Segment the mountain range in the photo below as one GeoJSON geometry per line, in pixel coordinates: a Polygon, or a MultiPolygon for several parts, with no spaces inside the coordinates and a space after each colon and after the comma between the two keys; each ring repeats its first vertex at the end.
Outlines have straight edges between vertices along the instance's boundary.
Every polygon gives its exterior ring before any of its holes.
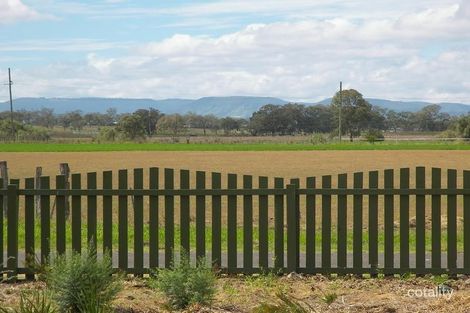
{"type": "MultiPolygon", "coordinates": [[[[85,113],[96,112],[104,112],[111,107],[116,108],[119,113],[128,113],[139,109],[151,107],[157,109],[166,114],[178,113],[182,114],[190,112],[203,115],[208,114],[213,114],[219,117],[224,117],[228,116],[245,118],[249,117],[262,106],[268,104],[281,105],[291,102],[280,98],[268,97],[236,96],[231,96],[227,97],[204,97],[196,100],[188,99],[165,99],[161,100],[147,99],[103,98],[19,98],[14,100],[14,110],[38,110],[42,108],[53,108],[55,113],[63,113],[75,110],[80,110],[85,113]]],[[[397,101],[381,99],[366,98],[371,104],[386,109],[398,111],[408,111],[415,112],[432,103],[419,101],[397,101]]],[[[470,113],[470,105],[459,103],[438,103],[441,107],[441,111],[454,115],[465,114],[470,113]]],[[[306,105],[323,104],[327,105],[331,103],[331,98],[314,103],[301,103],[306,105]]],[[[0,103],[0,111],[4,111],[9,110],[9,101],[0,103]]]]}

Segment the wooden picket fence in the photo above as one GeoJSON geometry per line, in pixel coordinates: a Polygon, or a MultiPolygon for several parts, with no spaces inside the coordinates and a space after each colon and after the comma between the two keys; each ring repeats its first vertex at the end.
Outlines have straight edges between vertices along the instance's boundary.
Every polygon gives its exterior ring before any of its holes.
{"type": "Polygon", "coordinates": [[[470,274],[470,171],[462,171],[463,183],[458,185],[458,171],[448,169],[446,189],[441,184],[442,169],[432,168],[431,186],[426,186],[426,169],[418,166],[415,171],[415,183],[410,188],[410,169],[375,171],[352,174],[352,189],[346,173],[335,176],[336,186],[332,188],[332,175],[321,176],[321,184],[313,177],[306,178],[302,185],[300,179],[291,179],[287,185],[283,178],[259,177],[254,189],[252,175],[243,175],[241,182],[236,174],[228,174],[222,188],[223,174],[195,171],[195,180],[190,178],[190,170],[179,170],[179,187],[175,186],[175,170],[154,168],[148,170],[148,184],[144,188],[144,169],[133,169],[133,186],[128,185],[128,170],[118,170],[117,186],[113,186],[113,171],[103,171],[101,189],[97,183],[97,173],[87,173],[85,189],[80,174],[71,174],[71,189],[66,188],[66,176],[58,175],[55,179],[55,188],[51,188],[51,177],[41,177],[39,190],[34,178],[26,178],[22,188],[19,180],[12,180],[6,189],[0,189],[0,208],[6,200],[8,205],[6,219],[0,214],[0,269],[12,278],[24,273],[28,279],[34,276],[34,270],[19,261],[35,255],[42,263],[47,262],[50,253],[63,254],[70,250],[82,252],[82,223],[86,222],[86,242],[102,246],[102,251],[115,256],[115,267],[131,274],[144,274],[155,268],[171,266],[178,251],[189,251],[189,255],[197,258],[205,257],[223,272],[249,274],[264,271],[311,273],[366,274],[470,274]],[[133,247],[129,247],[129,219],[133,214],[133,247]],[[416,214],[416,230],[409,229],[410,211],[416,214]],[[19,250],[19,230],[24,226],[24,249],[19,250]],[[117,244],[113,238],[113,215],[117,217],[117,244]],[[441,228],[441,215],[444,211],[447,217],[447,230],[441,228]],[[35,199],[40,196],[40,216],[35,216],[35,199]],[[426,231],[431,231],[431,249],[426,250],[426,231]],[[51,210],[55,206],[55,229],[51,229],[51,210]],[[415,231],[415,245],[410,253],[410,234],[415,231]],[[458,228],[459,212],[463,212],[463,226],[458,228]],[[102,223],[102,236],[97,236],[98,223],[102,223]],[[352,230],[352,250],[348,243],[348,235],[352,230]],[[237,241],[241,230],[243,244],[239,247],[237,241]],[[431,229],[426,229],[426,220],[431,217],[431,229]],[[441,237],[447,235],[446,246],[442,246],[441,237]],[[40,236],[40,247],[35,246],[36,236],[40,236]],[[459,248],[458,239],[463,237],[463,247],[459,248]],[[164,242],[160,242],[160,229],[164,234],[164,242]],[[144,235],[144,226],[148,224],[148,235],[144,235]],[[398,247],[394,247],[397,233],[399,237],[398,247]],[[348,214],[352,214],[352,221],[348,224],[348,214]],[[254,243],[254,228],[258,233],[254,243]],[[191,244],[191,236],[195,237],[195,244],[191,244]],[[410,199],[416,200],[411,209],[410,199]],[[332,233],[337,237],[333,245],[332,233]],[[55,231],[55,242],[50,242],[55,231]],[[366,244],[364,238],[364,228],[367,235],[366,244]],[[446,208],[441,204],[445,197],[446,208]],[[316,242],[321,235],[319,248],[316,242]],[[191,235],[191,225],[196,231],[191,235]],[[206,239],[210,232],[210,244],[206,239]],[[368,187],[363,183],[367,177],[368,187]],[[393,180],[399,176],[398,184],[393,180]],[[68,207],[71,214],[67,219],[68,207]]]}

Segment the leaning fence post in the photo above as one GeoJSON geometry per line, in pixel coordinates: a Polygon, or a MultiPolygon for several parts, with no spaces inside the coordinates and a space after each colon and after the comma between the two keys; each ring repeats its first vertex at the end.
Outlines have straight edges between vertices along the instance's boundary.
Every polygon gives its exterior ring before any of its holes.
{"type": "Polygon", "coordinates": [[[13,184],[7,186],[7,192],[8,199],[7,203],[8,205],[7,216],[7,234],[8,238],[7,255],[7,261],[8,277],[9,281],[15,281],[17,273],[18,265],[18,213],[17,190],[17,185],[13,184]]]}
{"type": "MultiPolygon", "coordinates": [[[[8,172],[7,161],[0,161],[0,178],[4,179],[3,180],[3,184],[0,188],[7,189],[9,180],[8,176],[8,172]]],[[[7,211],[8,205],[7,196],[4,197],[3,206],[3,213],[5,217],[7,215],[7,211]]]]}
{"type": "MultiPolygon", "coordinates": [[[[65,178],[65,189],[68,190],[70,189],[70,169],[68,163],[60,163],[59,167],[60,175],[63,175],[65,178]]],[[[65,197],[65,209],[66,219],[69,219],[70,212],[69,205],[69,198],[70,198],[67,194],[65,197]]]]}
{"type": "Polygon", "coordinates": [[[298,238],[297,240],[298,232],[297,234],[298,218],[297,210],[296,191],[297,187],[296,184],[288,184],[287,187],[287,268],[288,272],[296,272],[297,270],[299,251],[298,238]]]}

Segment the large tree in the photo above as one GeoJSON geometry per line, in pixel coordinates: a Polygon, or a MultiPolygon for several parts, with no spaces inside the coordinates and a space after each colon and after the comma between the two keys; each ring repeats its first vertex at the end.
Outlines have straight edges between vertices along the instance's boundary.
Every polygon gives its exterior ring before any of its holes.
{"type": "Polygon", "coordinates": [[[133,140],[140,139],[144,138],[146,133],[146,129],[141,120],[139,116],[134,114],[126,115],[122,117],[119,121],[117,125],[117,131],[121,134],[127,139],[133,140]]]}
{"type": "Polygon", "coordinates": [[[184,117],[179,114],[172,114],[170,115],[166,115],[159,119],[156,125],[156,128],[158,132],[166,133],[170,133],[174,136],[176,136],[181,133],[185,132],[185,121],[184,117]]]}
{"type": "Polygon", "coordinates": [[[135,115],[139,117],[142,124],[146,130],[148,136],[150,136],[154,134],[156,130],[156,125],[158,121],[163,115],[158,109],[150,108],[148,109],[139,109],[133,113],[135,115]]]}
{"type": "Polygon", "coordinates": [[[373,116],[372,105],[364,99],[361,93],[353,89],[343,90],[341,96],[338,91],[333,98],[331,103],[334,113],[336,122],[338,122],[341,113],[341,129],[343,134],[348,134],[350,138],[350,141],[353,141],[353,137],[360,135],[361,131],[368,128],[369,122],[373,116]]]}

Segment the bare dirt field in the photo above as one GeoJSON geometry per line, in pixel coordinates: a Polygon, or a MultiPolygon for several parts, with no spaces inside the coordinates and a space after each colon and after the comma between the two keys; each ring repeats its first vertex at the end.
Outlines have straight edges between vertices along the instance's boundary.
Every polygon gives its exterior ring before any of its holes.
{"type": "Polygon", "coordinates": [[[226,173],[247,174],[258,176],[281,177],[285,178],[315,176],[373,170],[394,169],[419,166],[449,168],[460,170],[470,169],[470,151],[286,151],[228,152],[169,152],[157,151],[153,152],[60,152],[48,153],[41,152],[17,153],[0,153],[0,160],[8,161],[10,177],[21,178],[34,176],[35,166],[42,166],[44,175],[58,175],[58,164],[65,161],[70,165],[72,172],[83,173],[95,171],[154,167],[211,171],[226,173]]]}
{"type": "MultiPolygon", "coordinates": [[[[129,186],[132,186],[132,168],[144,168],[144,187],[148,186],[148,168],[153,167],[191,170],[191,186],[195,184],[195,170],[208,171],[206,185],[211,187],[210,172],[222,172],[222,187],[226,186],[225,173],[235,173],[239,175],[238,185],[242,187],[242,174],[254,175],[253,186],[257,188],[257,176],[268,176],[272,187],[273,177],[284,177],[287,183],[290,178],[300,178],[302,186],[305,182],[305,177],[317,176],[317,186],[321,186],[321,175],[333,175],[332,180],[333,187],[335,187],[337,174],[348,173],[348,183],[351,187],[354,172],[364,172],[364,187],[368,182],[367,171],[374,170],[395,169],[395,186],[398,187],[399,179],[399,168],[410,167],[410,186],[414,187],[414,167],[419,166],[426,166],[426,184],[430,188],[431,180],[431,167],[442,167],[442,187],[446,186],[446,169],[458,169],[458,187],[462,186],[462,171],[470,168],[470,151],[351,151],[259,151],[253,152],[205,151],[199,152],[185,151],[175,152],[163,151],[141,152],[137,151],[121,152],[20,152],[0,153],[0,159],[8,162],[10,178],[22,178],[34,176],[36,166],[43,166],[43,174],[52,176],[51,186],[55,186],[54,177],[59,172],[59,163],[68,162],[72,173],[98,172],[98,188],[101,184],[101,171],[114,170],[114,186],[117,186],[117,169],[129,169],[129,186]]],[[[458,215],[461,215],[462,197],[458,198],[458,215]]],[[[179,174],[175,171],[175,185],[179,186],[179,174]]],[[[82,175],[82,186],[86,186],[86,175],[82,175]]],[[[413,209],[415,201],[412,196],[410,204],[413,209]]],[[[163,171],[160,171],[161,185],[163,181],[163,171]]],[[[254,197],[254,204],[256,209],[258,199],[254,197]]],[[[334,209],[336,199],[333,197],[332,204],[334,209]]],[[[443,209],[447,201],[443,196],[443,209]]],[[[367,217],[367,211],[364,210],[364,221],[367,217]]],[[[384,181],[379,178],[379,188],[384,181]]],[[[363,204],[367,207],[367,196],[363,204]]],[[[350,207],[353,201],[348,201],[350,207]]],[[[415,216],[411,210],[410,216],[415,216]]],[[[212,215],[206,215],[209,220],[212,215]]],[[[303,198],[300,205],[303,207],[303,198]]],[[[178,208],[178,198],[176,204],[178,208]]]]}

